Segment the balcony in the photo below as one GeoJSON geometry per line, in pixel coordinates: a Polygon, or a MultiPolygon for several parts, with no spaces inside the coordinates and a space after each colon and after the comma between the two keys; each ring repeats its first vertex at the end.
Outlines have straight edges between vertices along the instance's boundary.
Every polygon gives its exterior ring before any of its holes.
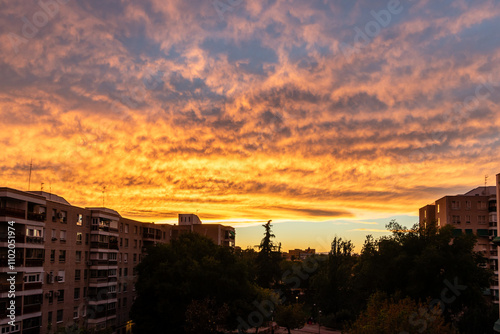
{"type": "Polygon", "coordinates": [[[42,289],[42,283],[40,282],[35,282],[31,283],[25,283],[24,286],[24,290],[29,290],[42,289]]]}
{"type": "Polygon", "coordinates": [[[5,207],[1,208],[0,209],[0,216],[7,216],[16,218],[25,219],[25,210],[13,208],[5,207]]]}
{"type": "MultiPolygon", "coordinates": [[[[10,310],[8,310],[5,308],[1,309],[0,310],[0,319],[4,319],[8,317],[6,316],[10,314],[10,310]]],[[[22,315],[22,309],[21,307],[17,307],[16,306],[15,311],[16,316],[18,316],[22,315]]],[[[16,304],[17,306],[17,301],[16,304]]]]}
{"type": "Polygon", "coordinates": [[[44,243],[44,239],[43,237],[27,236],[26,237],[26,243],[35,244],[42,244],[44,243]]]}
{"type": "Polygon", "coordinates": [[[91,231],[100,231],[109,232],[110,230],[109,226],[103,225],[92,225],[91,227],[91,231]]]}
{"type": "Polygon", "coordinates": [[[41,304],[34,304],[32,305],[28,305],[23,307],[23,314],[27,314],[31,313],[40,312],[41,310],[41,304]]]}
{"type": "MultiPolygon", "coordinates": [[[[10,284],[8,284],[2,283],[4,284],[0,284],[0,293],[5,293],[10,291],[10,284]]],[[[15,291],[22,291],[22,283],[16,283],[15,286],[15,291]]]]}
{"type": "Polygon", "coordinates": [[[109,243],[105,242],[90,242],[90,247],[91,249],[94,248],[108,249],[109,247],[109,243]]]}
{"type": "Polygon", "coordinates": [[[42,267],[44,262],[44,260],[42,259],[26,259],[25,264],[26,267],[42,267]]]}
{"type": "Polygon", "coordinates": [[[489,227],[497,227],[497,222],[489,222],[489,227]]]}
{"type": "Polygon", "coordinates": [[[28,212],[28,219],[31,220],[42,222],[44,222],[46,219],[46,214],[44,213],[40,213],[28,212]]]}
{"type": "MultiPolygon", "coordinates": [[[[19,233],[18,234],[16,230],[16,232],[15,239],[16,243],[24,243],[25,241],[25,237],[23,234],[19,233]]],[[[9,238],[7,233],[1,233],[0,236],[0,242],[8,242],[9,238]]]]}

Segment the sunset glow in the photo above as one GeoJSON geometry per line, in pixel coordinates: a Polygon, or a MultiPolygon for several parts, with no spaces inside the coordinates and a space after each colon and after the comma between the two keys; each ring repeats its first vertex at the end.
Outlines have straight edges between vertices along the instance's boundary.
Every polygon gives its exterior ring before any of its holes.
{"type": "Polygon", "coordinates": [[[100,1],[60,0],[45,24],[36,13],[45,11],[34,2],[21,1],[2,6],[0,38],[1,185],[28,191],[29,167],[32,162],[31,190],[53,191],[74,205],[111,207],[126,217],[147,221],[174,222],[179,212],[197,213],[204,222],[228,222],[237,228],[237,246],[258,245],[262,232],[261,223],[272,218],[278,239],[286,249],[309,246],[323,252],[329,247],[316,239],[336,234],[354,239],[359,252],[365,234],[379,235],[392,217],[410,225],[417,222],[418,208],[448,194],[456,194],[484,184],[484,176],[499,173],[500,123],[500,5],[496,0],[464,1],[276,1],[100,1]]]}

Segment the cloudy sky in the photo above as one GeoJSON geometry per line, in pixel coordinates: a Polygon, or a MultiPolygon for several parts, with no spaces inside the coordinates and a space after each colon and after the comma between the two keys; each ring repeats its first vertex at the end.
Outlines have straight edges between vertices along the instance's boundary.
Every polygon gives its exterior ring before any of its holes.
{"type": "Polygon", "coordinates": [[[285,248],[309,246],[326,250],[316,239],[335,234],[355,240],[358,246],[368,232],[378,236],[392,216],[409,225],[415,222],[418,208],[448,194],[458,194],[484,183],[484,175],[490,175],[490,186],[499,171],[500,127],[500,2],[493,0],[414,1],[244,0],[110,0],[32,0],[15,2],[0,1],[0,150],[1,185],[28,190],[29,163],[33,161],[31,190],[50,190],[81,206],[103,205],[103,186],[105,204],[127,217],[156,222],[173,221],[179,212],[195,212],[205,221],[226,221],[239,226],[237,240],[242,247],[259,243],[263,229],[248,222],[276,221],[276,233],[285,248]]]}

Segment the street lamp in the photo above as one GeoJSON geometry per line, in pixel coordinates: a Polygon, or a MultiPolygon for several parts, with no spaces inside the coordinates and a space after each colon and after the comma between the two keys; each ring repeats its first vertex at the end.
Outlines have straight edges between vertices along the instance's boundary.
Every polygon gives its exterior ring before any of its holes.
{"type": "Polygon", "coordinates": [[[320,334],[320,329],[321,323],[320,325],[321,310],[319,310],[318,317],[318,334],[320,334]]]}
{"type": "Polygon", "coordinates": [[[298,304],[298,298],[300,297],[296,296],[296,301],[298,304]]]}

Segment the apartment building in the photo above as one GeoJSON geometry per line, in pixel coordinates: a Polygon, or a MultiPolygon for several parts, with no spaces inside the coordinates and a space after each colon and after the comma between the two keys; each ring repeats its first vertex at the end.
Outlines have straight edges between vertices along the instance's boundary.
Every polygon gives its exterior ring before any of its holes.
{"type": "Polygon", "coordinates": [[[475,188],[464,194],[449,196],[445,196],[437,200],[433,204],[427,205],[419,209],[419,222],[420,226],[425,226],[429,223],[436,222],[439,227],[450,225],[454,226],[454,234],[458,235],[463,233],[468,234],[475,234],[478,239],[474,250],[480,252],[488,259],[488,265],[495,273],[496,278],[491,285],[490,290],[493,299],[497,304],[499,297],[498,274],[498,254],[497,247],[492,241],[497,235],[497,219],[498,215],[497,210],[497,186],[489,186],[475,188]]]}
{"type": "Polygon", "coordinates": [[[220,224],[203,224],[197,215],[193,214],[179,214],[178,219],[178,225],[172,225],[172,238],[178,237],[181,233],[188,232],[194,232],[205,236],[212,239],[217,245],[229,247],[235,247],[235,230],[233,227],[220,224]]]}
{"type": "MultiPolygon", "coordinates": [[[[132,324],[128,316],[135,297],[134,285],[136,278],[134,269],[146,254],[148,246],[170,242],[175,226],[164,224],[145,223],[122,217],[117,211],[101,207],[79,207],[71,205],[62,197],[44,192],[26,192],[8,188],[0,188],[0,333],[17,333],[36,334],[55,333],[57,329],[75,324],[95,332],[110,327],[117,334],[131,333],[132,324]],[[10,239],[15,239],[15,256],[9,253],[10,239]],[[11,322],[9,306],[14,302],[15,322],[11,322]],[[9,293],[15,289],[15,298],[9,293]],[[14,275],[16,281],[7,280],[14,275]],[[15,267],[8,268],[13,262],[15,267]]],[[[234,228],[226,229],[221,226],[201,226],[201,220],[199,226],[192,231],[205,234],[221,245],[234,245],[234,228]],[[232,230],[233,239],[224,232],[232,230]]]]}

